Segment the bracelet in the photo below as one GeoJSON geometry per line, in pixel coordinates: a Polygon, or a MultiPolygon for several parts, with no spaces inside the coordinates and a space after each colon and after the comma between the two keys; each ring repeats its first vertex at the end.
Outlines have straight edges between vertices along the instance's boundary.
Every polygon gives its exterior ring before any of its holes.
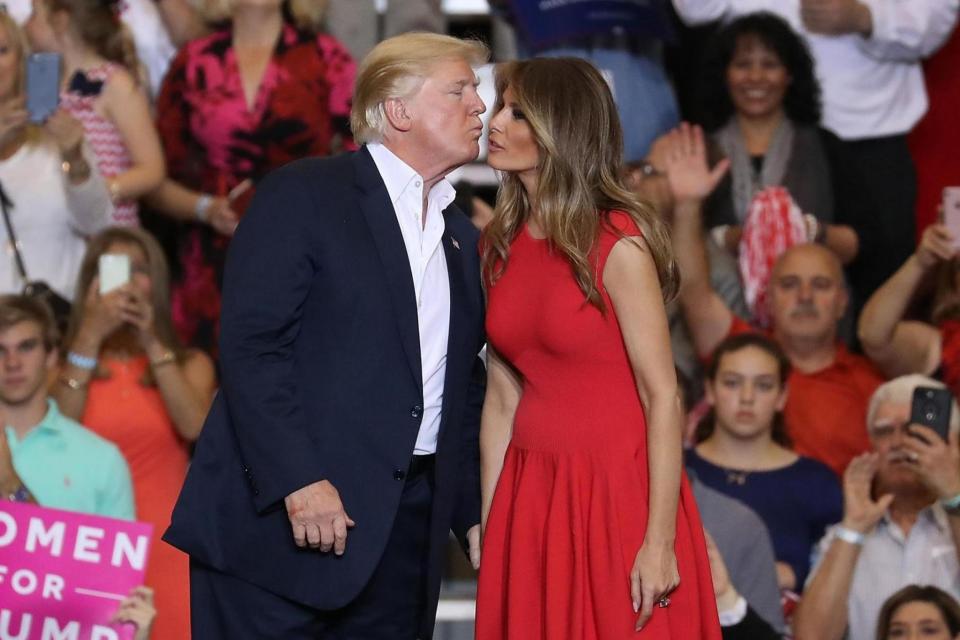
{"type": "Polygon", "coordinates": [[[940,500],[940,503],[944,510],[950,515],[960,515],[960,493],[952,497],[940,500]]]}
{"type": "Polygon", "coordinates": [[[64,375],[63,375],[58,378],[60,382],[69,388],[76,391],[85,388],[88,384],[88,382],[84,381],[64,375]]]}
{"type": "Polygon", "coordinates": [[[841,525],[837,525],[834,530],[834,537],[850,544],[858,546],[862,546],[865,541],[865,535],[861,533],[841,525]]]}
{"type": "Polygon", "coordinates": [[[164,354],[159,357],[155,359],[150,361],[150,367],[157,368],[169,364],[176,362],[176,356],[173,352],[168,350],[164,354]]]}
{"type": "Polygon", "coordinates": [[[194,213],[197,220],[203,223],[207,223],[209,210],[213,202],[212,196],[203,192],[199,197],[194,208],[194,213]]]}
{"type": "Polygon", "coordinates": [[[69,364],[86,371],[92,371],[97,367],[98,359],[95,357],[88,357],[73,351],[69,351],[66,359],[69,364]]]}

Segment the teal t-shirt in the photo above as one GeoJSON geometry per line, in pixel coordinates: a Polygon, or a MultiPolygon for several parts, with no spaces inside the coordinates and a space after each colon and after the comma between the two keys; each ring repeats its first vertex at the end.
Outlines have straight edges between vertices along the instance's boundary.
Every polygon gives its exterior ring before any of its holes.
{"type": "Polygon", "coordinates": [[[6,434],[12,454],[14,467],[24,484],[41,506],[130,520],[135,516],[132,483],[126,461],[116,446],[60,413],[56,402],[50,399],[48,412],[42,421],[19,441],[12,427],[6,426],[6,434]]]}

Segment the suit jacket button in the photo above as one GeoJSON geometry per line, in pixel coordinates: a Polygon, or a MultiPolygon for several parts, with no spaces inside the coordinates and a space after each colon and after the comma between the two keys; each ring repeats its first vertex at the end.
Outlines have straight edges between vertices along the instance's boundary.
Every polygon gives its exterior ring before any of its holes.
{"type": "Polygon", "coordinates": [[[411,417],[417,419],[422,416],[423,408],[420,404],[414,405],[411,409],[411,417]]]}
{"type": "Polygon", "coordinates": [[[393,476],[394,480],[398,481],[402,481],[405,477],[406,475],[405,471],[404,471],[400,469],[396,469],[395,471],[394,469],[393,476]]]}

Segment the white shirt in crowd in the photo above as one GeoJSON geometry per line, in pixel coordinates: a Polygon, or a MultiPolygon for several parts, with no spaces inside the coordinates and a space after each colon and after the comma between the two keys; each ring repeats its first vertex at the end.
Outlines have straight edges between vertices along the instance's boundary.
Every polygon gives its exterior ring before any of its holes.
{"type": "MultiPolygon", "coordinates": [[[[0,183],[13,205],[9,212],[29,279],[33,281],[43,281],[68,300],[72,300],[81,262],[86,250],[86,238],[110,226],[114,208],[106,186],[98,172],[91,152],[84,150],[92,175],[81,185],[72,185],[64,174],[60,154],[52,141],[27,142],[11,157],[0,162],[0,183]]],[[[0,294],[20,293],[25,283],[17,270],[11,243],[5,226],[0,223],[0,294]]]]}
{"type": "Polygon", "coordinates": [[[873,30],[869,39],[856,35],[828,36],[811,34],[805,30],[800,17],[800,0],[673,0],[677,12],[686,24],[697,25],[720,19],[728,20],[756,11],[769,11],[783,18],[806,39],[816,64],[816,73],[822,87],[823,107],[823,125],[842,139],[851,140],[882,137],[908,133],[926,112],[928,103],[920,61],[938,49],[949,36],[957,20],[958,0],[861,0],[872,10],[873,30]]]}
{"type": "MultiPolygon", "coordinates": [[[[132,35],[139,60],[146,70],[149,80],[151,95],[157,95],[161,82],[172,59],[176,53],[176,49],[170,38],[154,0],[124,0],[122,18],[132,35]]],[[[31,0],[3,0],[9,13],[21,25],[31,16],[31,0]]]]}
{"type": "Polygon", "coordinates": [[[414,452],[416,456],[436,453],[443,396],[450,316],[450,289],[446,259],[441,242],[445,229],[445,223],[442,213],[454,200],[455,190],[449,181],[442,179],[427,194],[427,209],[425,225],[423,219],[423,177],[381,144],[368,144],[368,149],[384,182],[396,214],[408,257],[416,297],[423,386],[423,414],[414,452]]]}
{"type": "MultiPolygon", "coordinates": [[[[874,640],[879,612],[885,600],[903,587],[911,584],[934,585],[960,600],[960,566],[947,515],[940,506],[935,504],[921,511],[908,536],[886,515],[866,537],[855,567],[848,600],[848,640],[874,640]]],[[[808,587],[819,566],[820,562],[833,542],[835,526],[827,531],[814,553],[814,563],[807,581],[808,587]]]]}

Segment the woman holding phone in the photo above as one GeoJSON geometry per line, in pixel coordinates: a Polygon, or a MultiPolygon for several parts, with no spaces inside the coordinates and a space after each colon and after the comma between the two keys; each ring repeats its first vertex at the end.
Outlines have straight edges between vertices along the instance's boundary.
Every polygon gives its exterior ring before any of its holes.
{"type": "MultiPolygon", "coordinates": [[[[6,199],[6,209],[30,280],[45,282],[58,294],[69,301],[73,298],[75,279],[86,248],[86,236],[96,233],[109,225],[113,208],[106,185],[86,144],[82,125],[64,111],[57,111],[42,125],[31,124],[25,97],[26,42],[24,34],[6,12],[0,10],[0,188],[6,199]]],[[[0,293],[20,293],[26,283],[9,256],[0,262],[0,293]]],[[[8,247],[7,228],[0,222],[0,239],[8,247]]]]}
{"type": "Polygon", "coordinates": [[[955,396],[960,397],[960,259],[958,255],[959,234],[939,223],[926,228],[915,252],[869,299],[860,316],[858,334],[864,351],[889,378],[917,372],[945,382],[955,396]],[[925,317],[908,318],[907,313],[917,294],[932,279],[934,291],[932,301],[925,317]]]}
{"type": "MultiPolygon", "coordinates": [[[[61,375],[53,393],[63,412],[119,446],[131,469],[138,519],[153,523],[158,536],[167,526],[189,462],[188,444],[197,439],[216,386],[212,360],[201,351],[184,349],[176,336],[170,311],[169,278],[166,261],[157,242],[143,230],[132,228],[111,228],[92,239],[81,267],[77,285],[78,294],[64,341],[66,356],[61,375]],[[126,282],[107,291],[101,291],[101,282],[126,282]]],[[[154,544],[145,581],[156,589],[157,609],[161,612],[155,627],[156,638],[189,638],[188,557],[168,545],[154,544]]]]}

